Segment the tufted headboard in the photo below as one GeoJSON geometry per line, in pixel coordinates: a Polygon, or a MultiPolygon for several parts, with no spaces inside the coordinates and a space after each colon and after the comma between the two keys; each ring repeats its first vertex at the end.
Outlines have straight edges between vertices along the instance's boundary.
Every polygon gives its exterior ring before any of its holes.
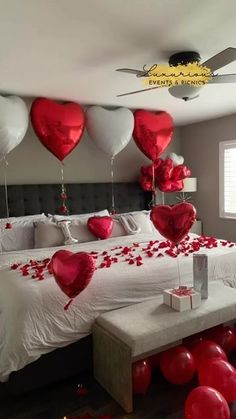
{"type": "MultiPolygon", "coordinates": [[[[61,191],[61,184],[40,184],[38,185],[12,185],[8,186],[8,197],[10,216],[19,216],[37,214],[44,212],[53,214],[57,213],[61,203],[60,195],[61,191]]],[[[68,199],[68,206],[70,214],[93,212],[107,208],[111,208],[111,183],[88,183],[86,184],[67,184],[66,188],[68,199]]],[[[151,200],[150,193],[144,192],[140,187],[138,183],[114,183],[114,193],[117,213],[146,209],[148,209],[148,205],[151,200]]],[[[0,218],[6,217],[6,212],[4,186],[0,186],[0,218]]]]}

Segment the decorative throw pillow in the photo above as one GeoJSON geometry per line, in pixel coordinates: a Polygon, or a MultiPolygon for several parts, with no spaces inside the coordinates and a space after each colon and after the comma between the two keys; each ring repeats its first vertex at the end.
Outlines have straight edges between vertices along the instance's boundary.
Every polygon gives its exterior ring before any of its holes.
{"type": "Polygon", "coordinates": [[[35,248],[43,248],[61,246],[65,244],[81,243],[86,242],[97,240],[92,233],[88,230],[86,222],[79,222],[76,220],[72,221],[69,227],[70,236],[63,228],[63,221],[54,222],[49,220],[45,222],[35,222],[35,232],[34,234],[35,248]]]}
{"type": "Polygon", "coordinates": [[[116,214],[113,218],[119,221],[123,227],[126,233],[125,232],[126,236],[128,234],[150,233],[154,232],[152,223],[150,219],[150,212],[148,211],[136,211],[138,212],[133,212],[120,214],[116,214]]]}

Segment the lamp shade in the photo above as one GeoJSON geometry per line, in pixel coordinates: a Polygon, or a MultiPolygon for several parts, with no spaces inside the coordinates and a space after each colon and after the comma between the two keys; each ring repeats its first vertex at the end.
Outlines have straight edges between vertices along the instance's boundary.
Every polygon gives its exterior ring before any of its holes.
{"type": "Polygon", "coordinates": [[[184,179],[184,188],[180,191],[183,192],[196,192],[197,190],[197,178],[193,178],[192,177],[184,179]]]}

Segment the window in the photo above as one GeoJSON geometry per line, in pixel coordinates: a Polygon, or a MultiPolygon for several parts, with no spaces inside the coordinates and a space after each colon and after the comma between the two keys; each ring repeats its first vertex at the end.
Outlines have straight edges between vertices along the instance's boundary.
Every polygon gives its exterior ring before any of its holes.
{"type": "Polygon", "coordinates": [[[226,141],[220,142],[219,147],[220,178],[220,216],[227,218],[236,218],[236,140],[232,140],[230,141],[226,141]]]}

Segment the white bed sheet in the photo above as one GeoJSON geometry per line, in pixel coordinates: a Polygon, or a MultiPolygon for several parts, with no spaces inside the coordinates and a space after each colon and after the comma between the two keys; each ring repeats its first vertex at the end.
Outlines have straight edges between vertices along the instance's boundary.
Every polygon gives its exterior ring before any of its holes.
{"type": "MultiPolygon", "coordinates": [[[[151,298],[160,293],[162,289],[178,286],[178,277],[177,260],[166,255],[161,258],[156,258],[143,257],[143,266],[130,265],[126,262],[115,263],[109,268],[97,269],[89,285],[73,302],[66,312],[63,308],[68,299],[58,287],[53,277],[47,274],[44,280],[40,281],[27,277],[23,277],[19,271],[11,270],[10,265],[15,262],[26,262],[30,259],[41,259],[49,257],[60,248],[56,248],[31,250],[16,252],[12,252],[0,255],[0,382],[7,381],[10,373],[20,369],[39,358],[43,354],[72,343],[89,334],[95,318],[102,312],[137,303],[151,298]]],[[[211,250],[204,249],[200,252],[209,254],[209,271],[211,280],[223,280],[231,286],[236,287],[236,247],[230,248],[219,247],[211,250]]],[[[158,234],[153,233],[134,236],[128,236],[70,246],[65,248],[74,251],[99,251],[108,250],[118,245],[129,246],[135,241],[141,243],[144,248],[148,241],[160,238],[158,234]]],[[[179,259],[182,284],[192,284],[192,256],[186,257],[180,255],[179,259]]],[[[98,266],[102,260],[102,257],[98,259],[98,266]]],[[[118,251],[108,252],[114,255],[118,251]]],[[[192,238],[197,235],[190,234],[192,238]]]]}

